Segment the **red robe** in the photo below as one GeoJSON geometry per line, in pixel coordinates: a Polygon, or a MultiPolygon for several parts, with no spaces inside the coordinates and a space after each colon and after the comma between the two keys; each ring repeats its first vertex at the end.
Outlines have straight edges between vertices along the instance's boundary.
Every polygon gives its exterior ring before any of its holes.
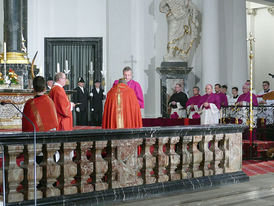
{"type": "Polygon", "coordinates": [[[102,128],[106,129],[127,128],[142,128],[142,120],[140,107],[136,96],[134,90],[125,84],[120,83],[113,86],[109,92],[108,91],[107,98],[105,104],[103,118],[102,128]]]}
{"type": "MultiPolygon", "coordinates": [[[[57,130],[58,126],[58,122],[57,115],[54,103],[47,95],[41,95],[43,96],[36,97],[33,99],[29,99],[25,104],[23,112],[34,124],[37,132],[40,131],[48,131],[53,129],[57,130]]],[[[31,123],[25,118],[23,116],[22,121],[22,131],[25,132],[29,132],[33,131],[33,127],[31,123]]]]}
{"type": "Polygon", "coordinates": [[[71,108],[71,104],[67,96],[63,87],[56,85],[54,85],[50,91],[49,95],[52,99],[55,104],[56,109],[57,113],[58,121],[58,130],[72,130],[73,124],[72,113],[71,108]]]}

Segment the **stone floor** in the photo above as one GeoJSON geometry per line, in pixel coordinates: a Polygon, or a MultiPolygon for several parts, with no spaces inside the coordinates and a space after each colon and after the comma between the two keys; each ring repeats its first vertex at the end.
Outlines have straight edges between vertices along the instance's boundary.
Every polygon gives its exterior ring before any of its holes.
{"type": "Polygon", "coordinates": [[[262,175],[258,175],[250,177],[250,181],[245,183],[235,184],[228,185],[215,188],[211,190],[201,191],[191,193],[177,194],[166,196],[156,198],[147,200],[130,202],[126,202],[118,204],[115,204],[115,206],[202,206],[206,205],[215,206],[229,206],[233,205],[242,206],[274,206],[274,173],[269,173],[262,175]]]}

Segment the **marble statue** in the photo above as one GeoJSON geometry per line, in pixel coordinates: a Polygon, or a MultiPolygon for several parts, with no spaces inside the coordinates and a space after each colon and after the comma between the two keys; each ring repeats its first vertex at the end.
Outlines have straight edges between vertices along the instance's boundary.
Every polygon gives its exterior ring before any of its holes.
{"type": "Polygon", "coordinates": [[[199,22],[198,18],[199,12],[196,6],[193,4],[191,0],[161,0],[160,5],[160,12],[165,13],[166,15],[168,26],[168,35],[167,54],[164,58],[164,61],[169,62],[188,62],[192,47],[199,36],[199,22]]]}

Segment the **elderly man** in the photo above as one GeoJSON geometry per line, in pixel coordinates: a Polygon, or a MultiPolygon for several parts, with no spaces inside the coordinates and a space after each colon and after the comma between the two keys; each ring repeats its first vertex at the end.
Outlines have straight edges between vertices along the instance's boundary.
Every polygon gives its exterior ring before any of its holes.
{"type": "Polygon", "coordinates": [[[70,102],[63,87],[66,85],[66,75],[61,72],[56,74],[54,80],[55,82],[49,94],[55,105],[57,113],[58,121],[58,130],[72,130],[73,123],[72,118],[72,112],[73,108],[75,105],[74,103],[70,102]]]}
{"type": "Polygon", "coordinates": [[[190,98],[188,100],[186,104],[187,113],[189,118],[192,119],[196,119],[200,118],[198,105],[200,100],[201,96],[199,93],[200,91],[199,87],[195,86],[194,88],[193,86],[193,96],[190,98]]]}
{"type": "MultiPolygon", "coordinates": [[[[242,88],[243,94],[239,96],[238,101],[237,99],[236,105],[244,106],[249,104],[250,102],[250,86],[248,84],[244,84],[242,88]]],[[[252,94],[253,107],[254,106],[258,106],[258,104],[257,99],[255,94],[252,94]]]]}
{"type": "Polygon", "coordinates": [[[205,88],[205,90],[206,94],[201,97],[198,105],[201,111],[201,124],[217,124],[219,123],[220,113],[219,111],[221,106],[220,101],[220,97],[216,94],[213,93],[213,87],[211,84],[207,84],[205,88]]]}
{"type": "MultiPolygon", "coordinates": [[[[133,75],[132,69],[128,66],[123,69],[123,76],[125,79],[128,86],[133,89],[135,93],[139,103],[141,109],[145,108],[144,107],[144,103],[143,94],[140,84],[132,79],[133,75]]],[[[116,80],[113,85],[114,86],[118,84],[119,80],[116,80]]]]}

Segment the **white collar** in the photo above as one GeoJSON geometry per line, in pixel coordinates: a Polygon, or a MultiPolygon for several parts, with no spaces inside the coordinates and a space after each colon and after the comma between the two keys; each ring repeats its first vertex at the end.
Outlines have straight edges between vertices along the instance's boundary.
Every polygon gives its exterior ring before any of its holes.
{"type": "Polygon", "coordinates": [[[61,87],[64,87],[62,85],[56,82],[53,84],[61,87]]]}

